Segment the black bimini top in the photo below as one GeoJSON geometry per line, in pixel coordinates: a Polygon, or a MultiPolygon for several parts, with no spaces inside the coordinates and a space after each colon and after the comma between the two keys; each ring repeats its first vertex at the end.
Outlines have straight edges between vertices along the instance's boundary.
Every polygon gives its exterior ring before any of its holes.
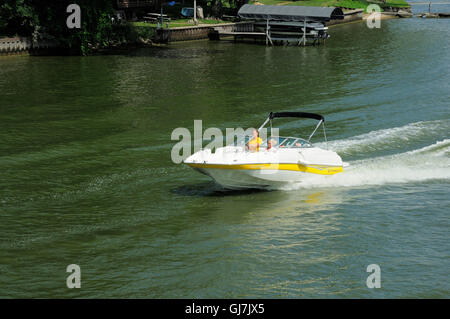
{"type": "Polygon", "coordinates": [[[297,6],[253,5],[245,4],[238,10],[238,16],[245,19],[264,20],[293,21],[329,21],[332,19],[344,19],[344,14],[342,9],[334,7],[324,7],[302,6],[297,6]]]}
{"type": "Polygon", "coordinates": [[[271,112],[269,116],[271,120],[275,118],[289,117],[306,118],[314,119],[325,122],[325,120],[323,116],[319,114],[314,113],[300,112],[271,112]]]}

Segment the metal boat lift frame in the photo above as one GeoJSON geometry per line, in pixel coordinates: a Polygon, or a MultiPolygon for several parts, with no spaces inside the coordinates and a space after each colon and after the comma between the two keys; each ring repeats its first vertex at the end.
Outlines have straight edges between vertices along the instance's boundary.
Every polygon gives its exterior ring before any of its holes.
{"type": "MultiPolygon", "coordinates": [[[[320,39],[324,40],[330,36],[326,32],[325,22],[335,19],[344,19],[344,14],[342,9],[333,7],[319,7],[297,6],[274,6],[266,5],[262,6],[246,4],[240,8],[238,14],[240,18],[258,21],[265,21],[265,31],[260,33],[256,32],[248,33],[248,36],[265,36],[266,45],[274,45],[274,41],[279,40],[283,42],[295,42],[299,45],[306,46],[308,35],[307,30],[308,26],[307,23],[310,22],[314,24],[322,24],[324,27],[310,26],[310,29],[316,32],[310,32],[310,37],[314,39],[313,44],[320,39]],[[274,32],[271,29],[270,22],[278,22],[280,26],[288,29],[298,27],[297,23],[303,22],[302,32],[297,32],[302,37],[296,38],[289,36],[296,33],[288,30],[275,32],[286,36],[278,38],[273,37],[274,32]]],[[[237,36],[245,37],[245,32],[234,33],[236,39],[237,36]]],[[[234,35],[231,31],[228,35],[234,35]]]]}
{"type": "MultiPolygon", "coordinates": [[[[233,36],[235,41],[238,38],[252,38],[254,39],[261,38],[265,40],[265,44],[268,45],[274,46],[276,41],[291,42],[295,42],[297,46],[301,45],[306,46],[307,42],[308,34],[307,29],[308,27],[306,19],[303,21],[302,32],[296,32],[294,33],[298,33],[302,36],[298,38],[290,37],[285,37],[281,38],[273,36],[275,34],[284,32],[279,32],[273,31],[270,25],[271,20],[267,19],[265,22],[264,32],[238,32],[234,31],[230,32],[224,31],[220,31],[215,28],[213,32],[209,35],[211,39],[220,39],[220,36],[233,36]]],[[[320,44],[319,40],[322,39],[324,40],[328,37],[324,37],[319,34],[314,34],[316,35],[312,35],[313,40],[313,44],[318,43],[320,44]]],[[[294,32],[286,32],[289,34],[293,34],[294,32]]],[[[328,29],[325,26],[323,30],[328,29]]]]}
{"type": "MultiPolygon", "coordinates": [[[[267,19],[266,22],[266,45],[270,44],[269,43],[273,46],[274,45],[271,37],[270,26],[269,21],[270,23],[270,19],[267,19]]],[[[298,39],[297,45],[300,46],[303,42],[303,46],[306,46],[306,17],[304,20],[303,30],[303,34],[302,37],[298,39]]],[[[284,41],[288,41],[286,40],[281,40],[284,41]]]]}

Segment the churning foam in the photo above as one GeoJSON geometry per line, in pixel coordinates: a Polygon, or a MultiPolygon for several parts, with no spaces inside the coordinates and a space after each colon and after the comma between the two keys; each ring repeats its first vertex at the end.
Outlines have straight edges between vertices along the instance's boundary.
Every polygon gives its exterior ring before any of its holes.
{"type": "Polygon", "coordinates": [[[304,181],[289,185],[283,188],[291,190],[303,188],[346,187],[377,186],[376,185],[419,182],[430,180],[450,180],[450,139],[446,139],[419,149],[398,154],[371,158],[350,162],[350,167],[344,168],[344,172],[329,176],[321,175],[306,175],[304,181]]]}
{"type": "Polygon", "coordinates": [[[423,139],[438,138],[446,135],[450,130],[450,120],[437,120],[435,121],[424,121],[408,124],[404,126],[379,130],[345,139],[330,141],[326,143],[316,143],[318,147],[330,149],[339,153],[342,155],[360,153],[364,153],[389,149],[404,145],[406,143],[423,139]]]}

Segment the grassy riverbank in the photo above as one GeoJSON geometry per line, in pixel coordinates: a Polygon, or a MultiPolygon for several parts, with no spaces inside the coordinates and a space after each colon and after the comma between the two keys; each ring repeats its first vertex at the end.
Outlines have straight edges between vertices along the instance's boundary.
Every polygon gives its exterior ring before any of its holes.
{"type": "Polygon", "coordinates": [[[250,4],[260,3],[266,5],[285,5],[308,6],[322,6],[327,7],[331,6],[349,8],[356,9],[361,8],[366,9],[368,5],[376,3],[382,8],[387,7],[402,7],[400,8],[411,7],[405,0],[386,0],[386,3],[372,1],[360,0],[313,0],[297,1],[275,0],[250,0],[250,4]]]}

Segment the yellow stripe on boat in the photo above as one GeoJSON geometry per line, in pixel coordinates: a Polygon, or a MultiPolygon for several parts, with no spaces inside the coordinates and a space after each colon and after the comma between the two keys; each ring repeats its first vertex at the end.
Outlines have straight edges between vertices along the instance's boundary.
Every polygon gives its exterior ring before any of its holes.
{"type": "Polygon", "coordinates": [[[332,175],[343,171],[343,166],[310,165],[294,164],[233,164],[226,165],[222,164],[189,163],[185,163],[191,167],[198,168],[226,169],[249,170],[283,170],[304,172],[317,174],[324,175],[332,175]]]}

